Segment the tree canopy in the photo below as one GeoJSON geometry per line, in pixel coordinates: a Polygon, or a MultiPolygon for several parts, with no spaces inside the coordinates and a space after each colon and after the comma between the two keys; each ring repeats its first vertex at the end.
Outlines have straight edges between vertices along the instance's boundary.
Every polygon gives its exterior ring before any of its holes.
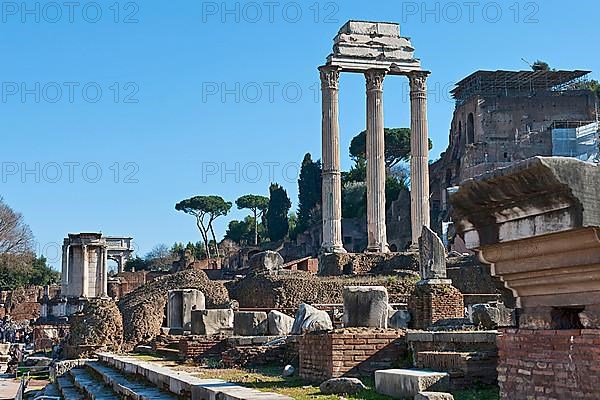
{"type": "Polygon", "coordinates": [[[298,195],[299,200],[297,218],[297,225],[295,231],[299,232],[303,232],[315,222],[320,219],[319,207],[322,200],[322,169],[320,161],[313,161],[310,153],[307,153],[304,157],[301,168],[298,183],[299,194],[298,195]]]}
{"type": "MultiPolygon", "coordinates": [[[[385,142],[385,164],[388,169],[392,168],[402,161],[407,161],[410,156],[411,145],[410,142],[411,132],[409,128],[384,128],[385,142]]],[[[366,159],[366,131],[362,131],[352,139],[350,146],[350,156],[356,161],[366,159]]],[[[432,143],[429,139],[429,149],[432,149],[432,143]]]]}
{"type": "MultiPolygon", "coordinates": [[[[221,216],[228,215],[233,203],[225,201],[222,197],[214,195],[208,196],[195,196],[181,201],[175,205],[175,209],[196,217],[196,223],[206,247],[208,258],[212,255],[210,248],[208,235],[211,234],[214,242],[216,243],[216,237],[214,232],[213,223],[215,219],[221,216]]],[[[219,257],[219,249],[215,244],[214,248],[217,257],[219,257]]]]}
{"type": "Polygon", "coordinates": [[[269,237],[272,241],[277,241],[285,238],[288,233],[289,229],[288,213],[291,207],[291,202],[284,188],[275,183],[270,185],[270,195],[268,208],[265,215],[266,219],[267,229],[269,237]]]}
{"type": "Polygon", "coordinates": [[[238,209],[247,209],[251,210],[253,214],[254,224],[253,230],[254,232],[254,237],[253,244],[258,246],[258,219],[266,210],[268,206],[269,202],[269,198],[264,196],[249,194],[240,197],[236,200],[236,204],[238,209]]]}
{"type": "Polygon", "coordinates": [[[3,198],[0,196],[0,254],[24,254],[32,251],[33,245],[33,235],[29,227],[24,221],[23,217],[20,213],[16,212],[4,202],[3,198]]]}

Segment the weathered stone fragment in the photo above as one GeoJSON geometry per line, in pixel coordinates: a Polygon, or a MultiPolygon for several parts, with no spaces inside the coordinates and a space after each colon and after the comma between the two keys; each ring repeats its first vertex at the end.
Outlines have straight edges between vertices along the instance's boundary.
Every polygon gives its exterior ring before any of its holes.
{"type": "Polygon", "coordinates": [[[180,289],[176,290],[172,290],[168,292],[167,309],[167,326],[172,329],[178,330],[191,331],[191,313],[195,310],[202,310],[206,308],[206,303],[204,294],[200,291],[195,289],[180,289]]]}
{"type": "Polygon", "coordinates": [[[292,334],[298,335],[316,331],[333,330],[333,325],[331,319],[326,311],[319,310],[307,304],[302,303],[299,308],[298,312],[296,314],[294,324],[292,330],[292,334]]]}
{"type": "Polygon", "coordinates": [[[192,311],[192,334],[197,335],[206,335],[229,334],[232,332],[234,324],[234,312],[230,309],[211,309],[209,310],[202,310],[192,311]]]}
{"type": "Polygon", "coordinates": [[[436,233],[432,231],[429,227],[424,226],[419,240],[420,262],[420,270],[421,278],[424,283],[434,280],[436,280],[430,283],[451,283],[447,281],[446,268],[446,257],[444,245],[436,233]],[[440,282],[441,279],[447,282],[440,282]]]}
{"type": "Polygon", "coordinates": [[[446,373],[426,371],[401,369],[391,369],[389,370],[383,370],[375,371],[375,384],[377,392],[395,398],[408,398],[413,397],[421,392],[432,391],[444,391],[448,390],[449,382],[449,375],[446,373]]]}
{"type": "Polygon", "coordinates": [[[502,303],[494,304],[487,303],[485,304],[476,304],[471,307],[471,320],[474,325],[481,327],[484,329],[494,329],[500,326],[510,326],[514,325],[512,316],[513,310],[506,308],[502,303]]]}
{"type": "Polygon", "coordinates": [[[361,391],[366,389],[365,385],[357,378],[342,377],[340,378],[333,378],[326,381],[320,384],[320,389],[321,393],[326,395],[337,394],[355,394],[361,391]]]}
{"type": "Polygon", "coordinates": [[[343,296],[344,314],[343,318],[345,327],[366,327],[387,328],[388,320],[388,296],[387,289],[382,286],[350,286],[344,288],[343,296]]]}
{"type": "Polygon", "coordinates": [[[268,313],[268,333],[275,336],[286,335],[290,334],[292,330],[295,319],[285,314],[275,310],[273,310],[268,313]]]}
{"type": "Polygon", "coordinates": [[[411,316],[409,310],[395,310],[390,306],[388,309],[388,328],[397,329],[407,329],[411,320],[411,316]]]}
{"type": "Polygon", "coordinates": [[[272,251],[265,251],[254,255],[250,258],[249,263],[252,270],[256,272],[268,272],[277,271],[281,269],[284,263],[284,259],[278,252],[272,251]]]}
{"type": "Polygon", "coordinates": [[[266,312],[246,312],[240,311],[234,313],[234,334],[238,336],[260,336],[268,334],[268,321],[266,312]]]}
{"type": "Polygon", "coordinates": [[[454,398],[452,394],[443,392],[422,392],[415,395],[414,400],[454,400],[454,398]]]}

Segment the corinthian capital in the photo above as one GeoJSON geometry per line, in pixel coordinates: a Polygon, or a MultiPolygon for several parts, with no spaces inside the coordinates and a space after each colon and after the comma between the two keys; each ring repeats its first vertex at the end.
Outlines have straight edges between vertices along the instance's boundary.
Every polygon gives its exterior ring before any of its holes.
{"type": "Polygon", "coordinates": [[[338,89],[339,83],[339,79],[340,73],[339,68],[333,67],[324,66],[319,68],[322,89],[338,89]]]}
{"type": "Polygon", "coordinates": [[[376,90],[383,90],[383,82],[386,74],[386,70],[372,69],[365,72],[365,74],[367,91],[376,90]]]}
{"type": "Polygon", "coordinates": [[[413,72],[409,74],[409,78],[410,90],[413,92],[422,92],[426,91],[426,81],[428,76],[428,72],[420,71],[416,71],[418,72],[413,72]]]}

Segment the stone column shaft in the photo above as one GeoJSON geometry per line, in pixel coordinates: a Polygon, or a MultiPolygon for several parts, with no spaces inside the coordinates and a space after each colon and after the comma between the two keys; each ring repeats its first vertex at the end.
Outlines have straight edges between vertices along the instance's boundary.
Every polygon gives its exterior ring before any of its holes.
{"type": "Polygon", "coordinates": [[[68,277],[69,262],[68,258],[69,252],[69,244],[63,244],[62,249],[62,258],[61,281],[61,294],[63,297],[67,296],[68,288],[68,283],[69,275],[68,277]]]}
{"type": "Polygon", "coordinates": [[[323,233],[322,251],[326,253],[344,253],[341,223],[342,216],[341,207],[341,180],[338,109],[339,68],[323,66],[319,68],[321,81],[322,99],[322,210],[323,233]]]}
{"type": "Polygon", "coordinates": [[[429,166],[428,162],[429,154],[427,111],[426,81],[428,74],[427,72],[416,72],[409,75],[411,107],[411,153],[410,168],[411,190],[411,213],[412,245],[416,246],[420,237],[423,226],[430,227],[429,180],[429,166]]]}
{"type": "Polygon", "coordinates": [[[385,165],[384,121],[383,106],[383,82],[386,72],[382,70],[370,70],[365,73],[367,93],[367,122],[366,145],[367,167],[367,225],[368,241],[367,252],[389,252],[386,232],[385,187],[386,172],[385,165]]]}
{"type": "Polygon", "coordinates": [[[108,295],[108,270],[107,272],[108,264],[108,260],[107,258],[108,254],[108,250],[105,246],[101,248],[102,260],[102,278],[101,297],[107,297],[108,295]]]}
{"type": "Polygon", "coordinates": [[[82,253],[83,266],[82,275],[82,290],[81,297],[89,297],[89,259],[86,245],[81,245],[82,253]]]}

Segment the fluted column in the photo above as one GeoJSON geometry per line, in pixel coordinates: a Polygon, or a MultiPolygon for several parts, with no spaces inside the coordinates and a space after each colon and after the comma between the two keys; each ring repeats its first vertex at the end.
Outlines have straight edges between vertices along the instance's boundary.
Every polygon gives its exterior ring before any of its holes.
{"type": "Polygon", "coordinates": [[[367,252],[389,252],[386,233],[385,186],[386,173],[385,164],[383,97],[383,82],[387,71],[374,69],[365,72],[367,95],[367,122],[366,145],[367,167],[367,225],[368,241],[367,252]]]}
{"type": "Polygon", "coordinates": [[[428,133],[427,110],[426,80],[429,73],[427,72],[420,71],[409,74],[411,107],[411,153],[410,168],[411,190],[411,211],[412,245],[417,245],[423,226],[430,227],[429,184],[429,175],[428,154],[429,150],[428,133]]]}
{"type": "Polygon", "coordinates": [[[324,66],[319,68],[321,81],[322,99],[322,210],[323,232],[322,251],[326,253],[341,253],[345,252],[343,245],[341,223],[342,216],[341,201],[341,183],[338,108],[338,100],[339,68],[324,66]]]}
{"type": "Polygon", "coordinates": [[[62,249],[62,258],[61,281],[61,296],[66,297],[68,293],[69,275],[69,244],[63,244],[62,249]]]}
{"type": "Polygon", "coordinates": [[[101,247],[102,263],[102,280],[101,293],[101,297],[107,297],[108,295],[108,270],[107,272],[108,265],[108,261],[107,254],[108,256],[108,251],[107,247],[101,247]]]}
{"type": "Polygon", "coordinates": [[[87,246],[82,244],[81,248],[82,250],[82,261],[83,266],[82,271],[82,290],[81,297],[89,297],[89,259],[87,250],[87,246]]]}

